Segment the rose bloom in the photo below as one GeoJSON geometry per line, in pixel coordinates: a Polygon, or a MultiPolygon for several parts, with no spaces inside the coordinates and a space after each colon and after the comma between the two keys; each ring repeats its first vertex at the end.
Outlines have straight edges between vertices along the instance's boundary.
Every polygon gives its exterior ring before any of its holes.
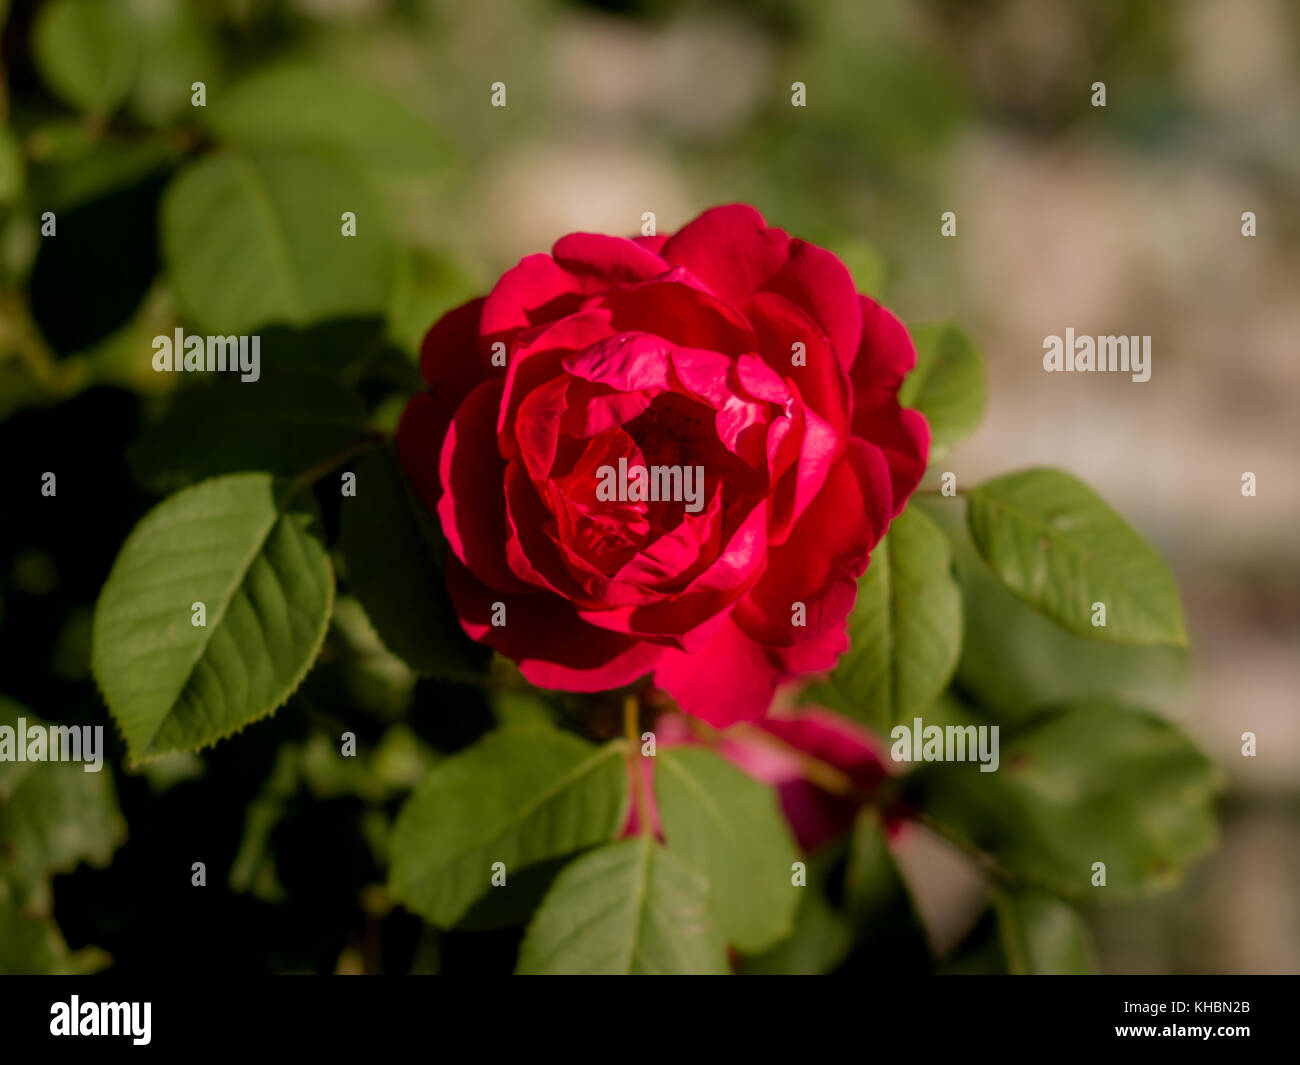
{"type": "Polygon", "coordinates": [[[421,368],[429,389],[410,400],[396,437],[401,460],[421,500],[438,515],[448,546],[447,589],[464,631],[516,661],[527,680],[543,688],[593,692],[626,685],[648,673],[686,712],[719,726],[763,716],[778,682],[830,669],[847,646],[846,621],[870,553],[917,484],[926,466],[930,432],[920,413],[900,408],[896,393],[916,354],[905,328],[893,314],[856,290],[845,266],[833,254],[771,227],[749,206],[709,209],[674,235],[636,238],[574,233],[504,273],[490,293],[449,312],[433,326],[422,346],[421,368]],[[703,467],[698,500],[610,499],[603,470],[617,469],[703,467]]]}

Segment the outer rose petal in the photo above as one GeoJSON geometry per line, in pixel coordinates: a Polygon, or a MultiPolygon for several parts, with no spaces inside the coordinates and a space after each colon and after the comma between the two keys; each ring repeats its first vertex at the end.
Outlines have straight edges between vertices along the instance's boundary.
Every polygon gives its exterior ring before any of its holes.
{"type": "Polygon", "coordinates": [[[853,433],[877,446],[885,456],[891,471],[894,516],[901,512],[908,498],[923,476],[928,462],[930,430],[920,412],[900,408],[897,392],[905,374],[915,366],[916,352],[907,330],[895,315],[867,297],[861,297],[863,324],[861,345],[851,375],[854,396],[853,433]]]}
{"type": "Polygon", "coordinates": [[[438,476],[438,455],[456,409],[478,384],[495,376],[503,376],[504,371],[491,365],[490,346],[480,340],[479,328],[483,299],[477,298],[449,311],[430,328],[422,343],[420,359],[421,372],[431,389],[416,396],[404,411],[397,430],[398,454],[420,498],[431,511],[436,509],[442,491],[438,476]]]}
{"type": "Polygon", "coordinates": [[[859,296],[862,325],[860,345],[850,373],[856,392],[867,388],[879,393],[895,394],[905,374],[915,366],[916,354],[914,345],[903,323],[889,310],[868,297],[859,296]]]}
{"type": "Polygon", "coordinates": [[[776,371],[793,380],[804,399],[820,417],[834,427],[838,435],[847,437],[849,420],[848,399],[850,394],[849,379],[819,325],[802,310],[783,296],[769,292],[759,292],[745,302],[744,309],[760,340],[760,354],[776,371]],[[804,344],[803,366],[793,364],[795,342],[804,344]]]}
{"type": "Polygon", "coordinates": [[[874,409],[859,408],[855,413],[855,432],[864,437],[883,455],[889,465],[893,499],[892,516],[898,516],[925,473],[929,455],[930,432],[928,424],[918,411],[900,408],[896,401],[891,400],[874,409]]]}
{"type": "Polygon", "coordinates": [[[478,386],[458,409],[442,446],[440,469],[442,494],[437,511],[445,537],[452,552],[482,580],[503,591],[524,592],[531,588],[513,574],[506,562],[507,525],[504,493],[483,492],[484,485],[504,482],[506,467],[498,452],[494,421],[502,390],[501,383],[489,381],[478,386]]]}
{"type": "Polygon", "coordinates": [[[654,236],[636,236],[631,238],[634,243],[655,253],[660,254],[662,248],[669,238],[669,234],[657,234],[654,236]]]}
{"type": "Polygon", "coordinates": [[[861,312],[851,275],[841,261],[830,252],[800,240],[792,240],[783,230],[767,226],[759,212],[742,204],[709,209],[667,241],[660,253],[671,264],[687,267],[719,296],[737,306],[756,292],[766,290],[785,296],[816,320],[833,343],[839,361],[846,369],[854,362],[862,326],[861,312]]]}
{"type": "Polygon", "coordinates": [[[418,497],[430,511],[436,513],[442,490],[439,472],[439,458],[450,419],[444,419],[432,394],[425,392],[413,397],[401,414],[396,433],[396,448],[399,460],[418,497]]]}
{"type": "Polygon", "coordinates": [[[525,678],[539,687],[578,692],[602,691],[627,685],[651,670],[661,652],[660,647],[584,624],[568,601],[548,592],[518,596],[498,592],[484,585],[450,553],[446,569],[447,587],[462,627],[470,638],[489,645],[517,662],[525,678]],[[505,604],[506,625],[491,624],[497,602],[505,604]]]}
{"type": "Polygon", "coordinates": [[[664,650],[656,665],[653,682],[674,696],[683,711],[718,727],[761,718],[768,708],[779,677],[761,648],[728,618],[719,627],[709,644],[696,654],[688,654],[672,649],[664,650]]]}
{"type": "MultiPolygon", "coordinates": [[[[849,647],[847,625],[842,621],[813,638],[787,647],[771,646],[767,648],[769,660],[785,677],[793,677],[805,674],[826,672],[834,668],[840,657],[849,647]]],[[[829,617],[842,608],[846,617],[856,599],[856,583],[851,587],[843,587],[839,594],[843,596],[848,605],[843,607],[842,602],[828,602],[823,609],[823,617],[829,617]]]]}
{"type": "Polygon", "coordinates": [[[553,247],[552,252],[556,261],[574,273],[589,273],[610,281],[622,283],[649,280],[667,271],[670,267],[654,250],[631,240],[605,235],[585,233],[574,233],[561,238],[553,247]]]}
{"type": "Polygon", "coordinates": [[[785,543],[768,550],[768,569],[732,613],[736,622],[753,638],[767,645],[786,646],[821,637],[824,633],[841,628],[856,596],[856,579],[866,567],[869,552],[884,534],[891,515],[890,471],[879,451],[855,439],[827,478],[826,484],[799,520],[785,543]],[[806,626],[792,626],[792,610],[796,601],[806,605],[806,626]]]}
{"type": "Polygon", "coordinates": [[[517,266],[504,273],[485,300],[480,328],[484,335],[511,334],[539,324],[552,322],[578,309],[584,295],[606,286],[598,279],[587,275],[575,275],[558,264],[548,255],[538,253],[525,257],[517,266]]]}
{"type": "Polygon", "coordinates": [[[660,255],[671,264],[687,267],[717,295],[735,305],[760,288],[782,268],[787,258],[791,238],[781,230],[769,228],[757,210],[743,205],[732,205],[708,209],[667,240],[660,255]]]}
{"type": "Polygon", "coordinates": [[[456,393],[453,407],[477,384],[493,375],[494,369],[498,375],[503,371],[491,365],[490,345],[481,338],[480,327],[484,298],[478,297],[447,312],[430,328],[421,345],[420,366],[425,381],[436,391],[446,387],[456,393]]]}
{"type": "Polygon", "coordinates": [[[784,296],[807,311],[823,328],[831,340],[840,363],[847,370],[855,360],[863,327],[861,308],[851,275],[842,262],[830,252],[801,240],[791,242],[789,258],[780,271],[763,288],[784,296]]]}

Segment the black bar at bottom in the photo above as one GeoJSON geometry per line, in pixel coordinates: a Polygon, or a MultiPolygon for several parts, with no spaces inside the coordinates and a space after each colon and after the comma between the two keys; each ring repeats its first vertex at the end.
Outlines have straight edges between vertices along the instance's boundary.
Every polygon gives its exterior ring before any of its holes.
{"type": "Polygon", "coordinates": [[[1086,1049],[1131,1048],[1134,1053],[1183,1054],[1198,1047],[1237,1060],[1295,1048],[1297,977],[1214,976],[1210,977],[944,978],[899,981],[883,970],[877,980],[705,980],[662,982],[583,979],[501,983],[431,978],[305,978],[162,974],[155,978],[0,978],[0,1061],[38,1061],[34,1054],[97,1054],[108,1048],[139,1054],[280,1050],[329,1052],[331,1060],[350,1049],[369,1052],[424,1046],[431,1056],[526,1049],[619,1054],[631,1038],[643,1053],[672,1055],[722,1043],[733,1060],[747,1044],[758,1043],[766,1060],[785,1045],[811,1052],[862,1053],[909,1046],[916,1050],[1024,1050],[1047,1056],[1086,1049]]]}

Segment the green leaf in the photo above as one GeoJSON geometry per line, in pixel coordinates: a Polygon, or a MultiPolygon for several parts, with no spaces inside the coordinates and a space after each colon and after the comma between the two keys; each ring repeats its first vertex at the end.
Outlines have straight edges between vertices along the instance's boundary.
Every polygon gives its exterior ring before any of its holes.
{"type": "Polygon", "coordinates": [[[813,975],[830,973],[843,963],[853,946],[853,922],[833,906],[827,893],[835,872],[843,868],[843,845],[825,847],[807,858],[807,885],[802,888],[792,934],[764,952],[744,958],[738,968],[743,975],[813,975]]]}
{"type": "MultiPolygon", "coordinates": [[[[999,736],[999,767],[985,774],[976,762],[930,763],[905,777],[904,793],[940,831],[962,843],[991,854],[1006,873],[1020,883],[1046,890],[1077,903],[1106,903],[1149,894],[1179,881],[1183,867],[1212,848],[1216,835],[1213,802],[1221,778],[1212,763],[1171,725],[1144,711],[1104,702],[1061,708],[1015,731],[1003,729],[999,736]],[[1106,886],[1092,886],[1095,862],[1106,863],[1106,886]]],[[[925,725],[978,724],[950,701],[928,713],[925,725]]]]}
{"type": "Polygon", "coordinates": [[[875,550],[860,583],[857,599],[849,619],[850,646],[825,682],[808,688],[802,698],[841,711],[884,731],[913,712],[928,705],[947,684],[957,664],[962,642],[962,608],[960,591],[951,573],[951,555],[947,540],[931,519],[915,507],[909,507],[894,522],[875,550]]]}
{"type": "Polygon", "coordinates": [[[4,880],[0,878],[0,976],[50,974],[59,971],[59,959],[67,949],[55,924],[47,918],[25,914],[12,890],[4,880]]]}
{"type": "Polygon", "coordinates": [[[75,107],[90,111],[109,112],[122,102],[131,88],[139,66],[133,17],[123,0],[51,0],[40,11],[33,30],[32,51],[37,66],[45,80],[58,96],[75,107]]]}
{"type": "Polygon", "coordinates": [[[164,500],[141,520],[122,547],[98,601],[94,622],[92,663],[95,677],[136,761],[171,751],[197,749],[229,735],[280,707],[305,676],[324,641],[334,592],[333,573],[325,549],[311,528],[314,519],[291,485],[259,472],[208,480],[164,500]],[[193,625],[192,603],[206,604],[206,627],[193,625]]]}
{"type": "Polygon", "coordinates": [[[436,528],[407,485],[406,478],[392,453],[386,449],[365,454],[350,465],[356,476],[356,496],[342,499],[339,544],[345,558],[347,584],[359,599],[385,646],[419,673],[444,679],[460,679],[485,672],[490,653],[464,635],[447,595],[439,561],[435,556],[436,528]]]}
{"type": "Polygon", "coordinates": [[[1085,924],[1075,909],[1052,896],[1033,891],[1006,892],[997,891],[994,900],[1008,971],[1017,974],[1054,974],[1079,975],[1094,972],[1085,924]]]}
{"type": "MultiPolygon", "coordinates": [[[[116,799],[111,771],[101,763],[99,771],[86,772],[87,762],[30,762],[0,761],[0,879],[14,886],[25,901],[43,896],[50,875],[69,872],[82,862],[98,867],[107,866],[115,849],[125,840],[127,829],[116,799]]],[[[15,702],[0,695],[0,727],[15,729],[15,743],[19,719],[24,718],[27,727],[50,727],[48,723],[15,702]]]]}
{"type": "MultiPolygon", "coordinates": [[[[261,330],[262,350],[267,353],[265,361],[292,372],[309,369],[336,375],[347,384],[355,387],[365,370],[386,352],[385,323],[381,316],[338,318],[300,329],[284,326],[272,326],[261,330]]],[[[421,378],[415,387],[424,387],[421,378]]]]}
{"type": "Polygon", "coordinates": [[[246,470],[257,470],[288,477],[299,475],[348,448],[359,444],[372,434],[365,407],[355,393],[340,382],[336,374],[300,368],[274,369],[267,365],[275,353],[262,344],[262,374],[256,382],[242,382],[238,373],[216,371],[202,376],[199,384],[177,391],[164,417],[146,430],[130,451],[134,472],[141,481],[157,491],[170,491],[199,479],[246,470]]]}
{"type": "Polygon", "coordinates": [[[910,329],[917,351],[917,364],[906,377],[899,391],[899,401],[903,406],[918,409],[926,416],[932,434],[930,454],[931,463],[940,459],[955,445],[974,431],[983,416],[986,399],[985,373],[981,357],[968,336],[951,322],[918,324],[910,329]]]}
{"type": "Polygon", "coordinates": [[[381,211],[363,182],[342,161],[307,149],[269,148],[245,153],[225,153],[207,157],[183,170],[167,189],[162,205],[163,249],[181,307],[208,333],[246,333],[258,326],[277,322],[302,326],[325,318],[383,313],[391,299],[396,255],[381,211]],[[356,236],[343,237],[341,215],[350,211],[357,216],[356,236]]]}
{"type": "Polygon", "coordinates": [[[572,735],[544,727],[521,727],[497,731],[432,769],[401,811],[393,831],[390,888],[396,898],[435,925],[451,926],[488,890],[509,890],[509,877],[526,866],[571,853],[614,838],[625,818],[628,795],[627,774],[621,742],[597,748],[572,735]],[[507,886],[491,888],[492,865],[505,863],[507,886]]]}
{"type": "Polygon", "coordinates": [[[1060,470],[1034,469],[1003,476],[978,486],[969,494],[967,520],[976,548],[1008,588],[1072,632],[1117,643],[1185,645],[1187,636],[1177,589],[1171,573],[1155,550],[1086,485],[1060,470]],[[1093,627],[1093,603],[1106,604],[1106,625],[1093,627]]]}
{"type": "Polygon", "coordinates": [[[6,206],[14,201],[22,191],[24,180],[23,162],[21,149],[17,139],[11,129],[6,126],[0,126],[0,207],[6,206]]]}
{"type": "Polygon", "coordinates": [[[0,878],[0,975],[84,975],[105,967],[111,959],[95,948],[87,948],[71,953],[55,923],[46,914],[28,912],[8,884],[0,878]]]}
{"type": "Polygon", "coordinates": [[[460,933],[506,929],[522,929],[531,920],[560,873],[572,859],[574,855],[565,855],[524,867],[509,878],[509,890],[491,890],[477,900],[456,923],[455,932],[460,933]]]}
{"type": "Polygon", "coordinates": [[[959,498],[917,500],[945,531],[952,547],[964,613],[962,651],[954,682],[976,704],[996,709],[1000,723],[1037,714],[1042,708],[1105,698],[1158,709],[1169,704],[1185,684],[1189,658],[1186,648],[1105,643],[1067,631],[1006,588],[975,551],[964,521],[964,501],[959,498]]]}
{"type": "Polygon", "coordinates": [[[761,952],[791,933],[801,890],[792,884],[793,863],[799,858],[773,791],[709,750],[684,746],[663,750],[655,757],[654,792],[668,849],[706,875],[714,916],[727,942],[747,954],[761,952]]]}
{"type": "Polygon", "coordinates": [[[145,137],[127,142],[89,137],[79,122],[60,120],[39,126],[28,135],[28,142],[34,156],[30,183],[36,209],[62,213],[148,182],[150,178],[174,167],[182,157],[176,145],[163,136],[145,137]]]}
{"type": "Polygon", "coordinates": [[[646,835],[597,849],[572,863],[559,875],[534,918],[523,941],[516,971],[525,974],[725,974],[728,970],[724,942],[709,914],[708,888],[700,875],[646,835]]]}
{"type": "Polygon", "coordinates": [[[250,894],[262,901],[270,903],[284,903],[288,898],[278,874],[271,837],[284,821],[287,810],[299,787],[299,764],[302,751],[295,745],[285,745],[278,750],[270,775],[259,792],[245,807],[243,832],[227,876],[227,885],[232,892],[250,894]]]}
{"type": "Polygon", "coordinates": [[[206,109],[192,110],[191,99],[193,82],[202,81],[207,87],[208,101],[212,99],[219,54],[223,41],[208,23],[209,12],[191,0],[130,0],[135,34],[140,54],[139,71],[128,101],[128,109],[136,117],[156,127],[168,126],[186,116],[202,115],[206,109]]]}
{"type": "Polygon", "coordinates": [[[423,174],[440,169],[446,158],[446,146],[428,122],[388,95],[322,68],[288,67],[259,71],[210,102],[206,123],[217,137],[241,146],[258,147],[301,144],[318,145],[347,153],[356,164],[398,176],[423,174]]]}

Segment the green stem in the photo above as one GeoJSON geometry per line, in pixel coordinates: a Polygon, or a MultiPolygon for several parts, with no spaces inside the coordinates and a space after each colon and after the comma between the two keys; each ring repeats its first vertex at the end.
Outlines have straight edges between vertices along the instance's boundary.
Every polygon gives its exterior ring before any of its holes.
{"type": "Polygon", "coordinates": [[[650,838],[653,833],[649,815],[649,797],[641,764],[639,720],[639,700],[635,694],[628,694],[624,701],[624,731],[628,746],[628,764],[634,780],[640,835],[644,838],[650,838]]]}
{"type": "Polygon", "coordinates": [[[295,477],[293,482],[300,487],[313,483],[349,459],[372,449],[384,441],[387,434],[376,430],[361,440],[343,449],[295,477]]]}

